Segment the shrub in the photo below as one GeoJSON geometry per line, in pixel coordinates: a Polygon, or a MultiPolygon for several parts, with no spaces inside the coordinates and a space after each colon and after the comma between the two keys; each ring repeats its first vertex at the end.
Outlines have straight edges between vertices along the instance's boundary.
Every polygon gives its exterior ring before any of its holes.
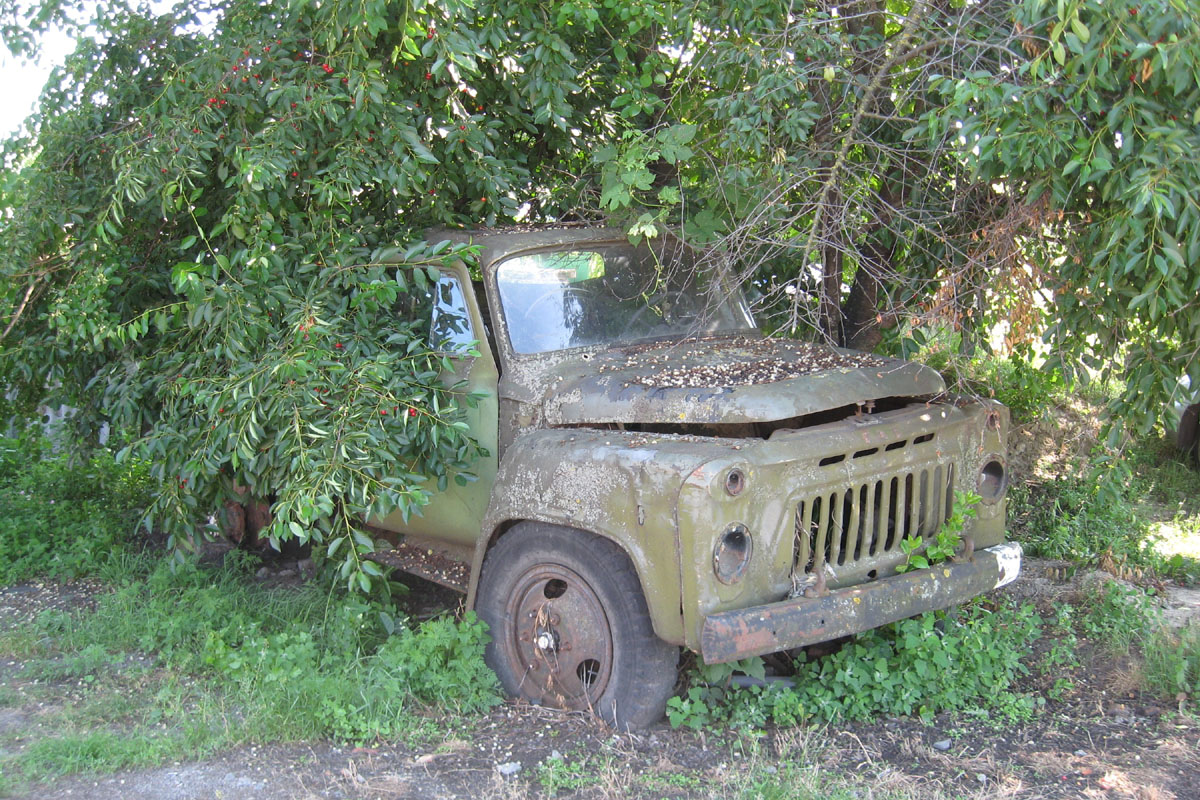
{"type": "Polygon", "coordinates": [[[1148,689],[1161,697],[1190,701],[1194,710],[1200,701],[1200,623],[1195,621],[1177,633],[1162,626],[1152,633],[1144,653],[1145,661],[1143,674],[1148,689]]]}
{"type": "Polygon", "coordinates": [[[1041,632],[1041,620],[1030,606],[1002,605],[992,609],[979,602],[961,610],[957,617],[931,612],[862,634],[833,654],[813,661],[798,660],[792,686],[775,685],[738,689],[727,683],[733,668],[762,676],[761,661],[753,660],[734,665],[703,666],[692,674],[693,684],[682,697],[672,698],[667,707],[672,726],[701,727],[727,719],[739,724],[762,725],[768,720],[787,726],[805,720],[867,719],[876,714],[912,715],[928,718],[939,711],[984,708],[1009,716],[1031,712],[1033,700],[1012,694],[1011,687],[1017,677],[1029,671],[1020,658],[1041,632]]]}
{"type": "Polygon", "coordinates": [[[44,438],[33,437],[18,439],[0,439],[0,582],[9,583],[41,576],[68,578],[94,574],[131,541],[140,515],[150,500],[146,465],[136,462],[117,465],[111,453],[100,449],[81,464],[73,464],[66,455],[53,453],[44,438]]]}

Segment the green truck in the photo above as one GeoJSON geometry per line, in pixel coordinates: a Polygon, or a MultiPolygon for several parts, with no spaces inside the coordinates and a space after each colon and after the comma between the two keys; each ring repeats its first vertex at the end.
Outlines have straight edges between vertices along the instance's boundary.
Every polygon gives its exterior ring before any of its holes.
{"type": "Polygon", "coordinates": [[[763,337],[738,290],[688,248],[668,243],[633,246],[619,230],[564,226],[455,234],[478,248],[477,269],[461,263],[442,271],[427,306],[434,345],[450,354],[454,381],[485,398],[468,411],[473,434],[489,453],[476,464],[477,480],[436,493],[421,515],[370,521],[397,545],[378,559],[466,592],[468,604],[491,629],[486,658],[508,693],[535,703],[593,711],[623,730],[659,720],[674,688],[680,647],[695,651],[706,663],[720,663],[830,641],[929,610],[950,607],[1016,578],[1021,548],[1005,541],[1007,409],[996,402],[949,397],[938,374],[918,364],[821,345],[763,337]],[[956,490],[981,497],[955,557],[925,569],[907,570],[902,542],[932,538],[954,511],[956,490]]]}

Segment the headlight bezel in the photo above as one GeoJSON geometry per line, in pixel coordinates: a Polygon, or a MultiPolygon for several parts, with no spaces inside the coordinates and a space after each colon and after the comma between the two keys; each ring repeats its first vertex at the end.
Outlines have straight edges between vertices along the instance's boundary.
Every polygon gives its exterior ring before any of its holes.
{"type": "Polygon", "coordinates": [[[713,549],[713,572],[718,581],[725,585],[731,586],[737,584],[747,573],[753,556],[754,546],[753,536],[747,526],[741,523],[732,523],[718,536],[713,549]]]}
{"type": "Polygon", "coordinates": [[[982,502],[990,505],[1000,502],[1006,495],[1009,484],[1009,477],[1004,456],[998,453],[991,453],[984,457],[977,473],[976,480],[976,491],[982,502]]]}

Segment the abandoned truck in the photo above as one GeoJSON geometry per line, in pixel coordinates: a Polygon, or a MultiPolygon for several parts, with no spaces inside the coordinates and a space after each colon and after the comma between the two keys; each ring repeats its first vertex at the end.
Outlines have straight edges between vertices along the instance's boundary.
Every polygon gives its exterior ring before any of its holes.
{"type": "Polygon", "coordinates": [[[659,720],[675,684],[680,646],[715,664],[824,642],[965,601],[1017,577],[1022,551],[1005,540],[1007,410],[995,402],[948,398],[941,377],[925,366],[831,347],[763,337],[739,292],[699,267],[687,251],[633,247],[619,231],[565,227],[481,232],[457,237],[479,247],[476,281],[463,263],[442,272],[428,304],[434,344],[451,354],[455,380],[486,398],[468,412],[474,435],[490,454],[476,464],[477,481],[436,493],[422,514],[404,521],[399,513],[371,522],[400,544],[376,558],[461,590],[491,632],[486,658],[509,694],[540,704],[593,710],[621,729],[659,720]],[[981,497],[956,557],[926,569],[905,571],[904,539],[931,538],[953,511],[956,489],[981,497]],[[476,341],[478,355],[462,355],[476,341]]]}

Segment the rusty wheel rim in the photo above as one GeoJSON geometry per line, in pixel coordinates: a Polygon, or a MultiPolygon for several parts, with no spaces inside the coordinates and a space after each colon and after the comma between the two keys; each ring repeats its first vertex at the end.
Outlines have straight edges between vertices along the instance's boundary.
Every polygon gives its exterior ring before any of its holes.
{"type": "Polygon", "coordinates": [[[609,620],[602,601],[589,584],[570,568],[554,564],[540,564],[523,573],[509,601],[508,616],[513,623],[504,642],[507,656],[517,667],[516,674],[522,675],[520,693],[537,702],[572,709],[587,709],[603,694],[611,678],[612,638],[609,620]]]}

